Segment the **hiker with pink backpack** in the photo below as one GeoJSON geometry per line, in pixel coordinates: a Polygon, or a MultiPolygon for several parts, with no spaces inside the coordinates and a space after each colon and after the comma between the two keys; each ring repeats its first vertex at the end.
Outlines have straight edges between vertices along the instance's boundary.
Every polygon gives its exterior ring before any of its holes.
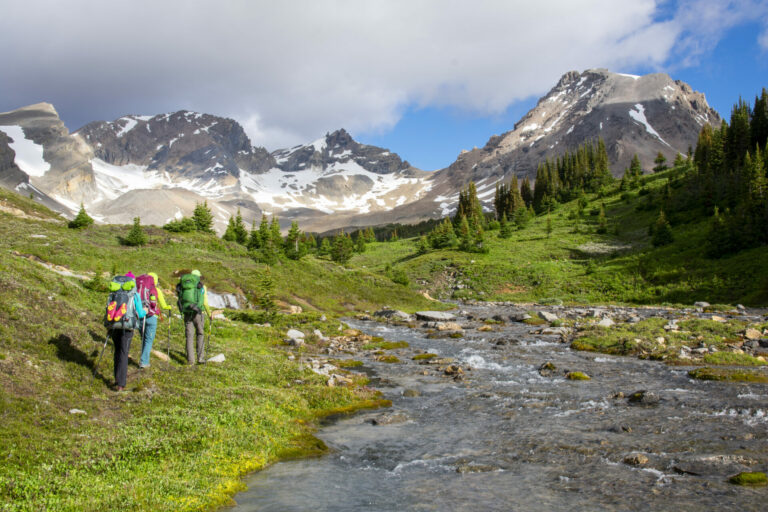
{"type": "Polygon", "coordinates": [[[157,273],[151,272],[143,275],[136,278],[137,288],[137,292],[141,300],[143,306],[147,313],[146,317],[140,330],[142,337],[142,348],[139,366],[140,369],[150,368],[150,356],[157,329],[158,320],[163,318],[163,311],[169,311],[171,308],[166,302],[162,291],[158,285],[159,284],[157,273]]]}

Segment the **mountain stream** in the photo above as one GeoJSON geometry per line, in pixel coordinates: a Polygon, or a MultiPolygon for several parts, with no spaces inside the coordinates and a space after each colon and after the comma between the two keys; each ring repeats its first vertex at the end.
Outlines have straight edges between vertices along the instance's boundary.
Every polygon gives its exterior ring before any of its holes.
{"type": "MultiPolygon", "coordinates": [[[[372,385],[393,401],[392,409],[369,411],[327,422],[317,435],[332,449],[324,458],[281,462],[246,478],[248,490],[236,496],[236,511],[530,511],[765,510],[768,487],[740,487],[728,483],[728,477],[743,471],[768,471],[768,385],[695,381],[686,375],[689,368],[668,366],[658,362],[572,351],[555,336],[532,334],[537,329],[522,323],[508,323],[491,332],[465,331],[463,339],[428,338],[426,330],[355,320],[350,325],[372,335],[409,342],[409,348],[390,351],[403,361],[396,365],[365,359],[372,385]],[[454,360],[465,372],[458,379],[410,359],[421,350],[454,360]],[[658,400],[635,406],[625,397],[641,389],[658,400]],[[566,370],[585,372],[592,380],[574,381],[563,378],[566,370]],[[538,370],[547,361],[557,368],[549,375],[538,370]]],[[[503,307],[465,307],[463,313],[472,317],[504,314],[503,307]]]]}

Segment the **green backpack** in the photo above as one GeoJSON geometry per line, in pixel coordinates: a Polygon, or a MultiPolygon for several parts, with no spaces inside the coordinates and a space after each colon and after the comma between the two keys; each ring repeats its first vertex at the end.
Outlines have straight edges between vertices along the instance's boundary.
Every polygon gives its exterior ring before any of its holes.
{"type": "Polygon", "coordinates": [[[176,288],[178,300],[178,305],[180,312],[184,314],[191,313],[198,313],[202,311],[204,306],[204,296],[203,285],[199,277],[193,274],[183,274],[176,288]]]}

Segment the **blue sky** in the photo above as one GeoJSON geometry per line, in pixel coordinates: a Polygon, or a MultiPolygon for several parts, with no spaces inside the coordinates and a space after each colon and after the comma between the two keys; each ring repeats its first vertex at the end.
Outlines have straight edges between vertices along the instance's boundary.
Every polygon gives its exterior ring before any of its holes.
{"type": "MultiPolygon", "coordinates": [[[[454,161],[462,149],[471,149],[475,146],[482,147],[490,137],[513,129],[515,123],[534,106],[540,95],[514,102],[501,114],[486,116],[473,115],[455,108],[407,108],[401,119],[393,129],[381,134],[353,134],[359,142],[385,147],[399,154],[413,165],[424,170],[435,170],[446,167],[454,161]]],[[[655,69],[644,66],[613,70],[633,74],[643,74],[660,71],[667,72],[673,79],[685,81],[695,90],[705,93],[708,103],[728,121],[732,107],[741,96],[751,104],[764,88],[768,88],[768,50],[760,46],[758,39],[763,29],[762,24],[751,20],[728,30],[713,49],[702,55],[693,64],[685,66],[671,61],[668,68],[655,69]]]]}
{"type": "Polygon", "coordinates": [[[125,114],[151,115],[184,109],[233,118],[243,126],[253,143],[271,151],[317,140],[326,133],[345,127],[358,141],[389,148],[417,167],[431,171],[451,164],[462,149],[483,146],[490,136],[511,130],[515,122],[568,71],[601,68],[635,74],[663,71],[705,93],[710,104],[725,117],[740,94],[750,101],[768,82],[768,0],[418,0],[226,0],[133,0],[129,2],[105,2],[101,0],[5,0],[0,18],[0,45],[11,50],[0,53],[0,112],[43,101],[52,103],[72,131],[93,120],[113,120],[125,114]]]}

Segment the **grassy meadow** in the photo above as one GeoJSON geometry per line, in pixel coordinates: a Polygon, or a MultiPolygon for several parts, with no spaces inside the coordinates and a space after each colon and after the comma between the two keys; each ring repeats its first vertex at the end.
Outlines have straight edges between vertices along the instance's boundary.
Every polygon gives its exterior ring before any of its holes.
{"type": "Polygon", "coordinates": [[[648,229],[658,215],[659,207],[648,209],[647,202],[665,186],[675,170],[642,177],[642,189],[622,193],[618,189],[618,182],[603,198],[595,194],[587,195],[589,203],[579,216],[576,201],[563,204],[548,214],[537,215],[524,229],[515,231],[509,239],[498,239],[498,230],[487,231],[484,238],[488,253],[470,253],[447,249],[433,250],[421,255],[417,255],[417,239],[371,244],[366,252],[353,258],[351,264],[384,273],[401,271],[408,275],[410,288],[427,291],[435,298],[528,302],[560,302],[575,304],[691,304],[696,301],[761,306],[768,304],[768,247],[754,248],[722,259],[710,259],[704,256],[709,221],[682,222],[686,219],[672,219],[673,244],[653,248],[648,229]],[[601,202],[606,209],[607,233],[597,234],[598,213],[601,202]]]}
{"type": "Polygon", "coordinates": [[[0,457],[0,510],[208,510],[227,503],[242,486],[239,476],[282,458],[322,453],[324,446],[312,436],[314,420],[331,413],[382,405],[361,379],[352,388],[328,387],[325,379],[298,365],[281,346],[285,330],[295,327],[308,333],[317,328],[331,336],[340,326],[339,315],[387,304],[411,311],[432,305],[426,299],[365,269],[348,269],[310,256],[299,262],[283,262],[271,268],[275,299],[281,306],[298,305],[305,311],[297,315],[276,315],[269,328],[244,321],[216,321],[209,355],[223,353],[227,359],[222,365],[186,366],[181,321],[172,317],[169,339],[168,320],[160,322],[154,348],[165,352],[170,339],[170,364],[153,358],[150,370],[137,370],[141,342],[137,335],[132,342],[127,393],[112,392],[112,348],[110,344],[99,367],[93,368],[106,334],[101,324],[106,295],[102,288],[110,273],[157,271],[164,291],[171,293],[178,269],[200,268],[210,290],[239,293],[254,302],[262,292],[258,284],[267,267],[254,263],[242,247],[207,235],[169,235],[156,227],[147,229],[151,239],[147,247],[131,248],[119,245],[117,237],[126,234],[128,226],[95,226],[82,230],[69,230],[63,220],[29,200],[0,188],[0,457]],[[87,279],[58,274],[42,262],[61,272],[79,274],[87,279]]]}

